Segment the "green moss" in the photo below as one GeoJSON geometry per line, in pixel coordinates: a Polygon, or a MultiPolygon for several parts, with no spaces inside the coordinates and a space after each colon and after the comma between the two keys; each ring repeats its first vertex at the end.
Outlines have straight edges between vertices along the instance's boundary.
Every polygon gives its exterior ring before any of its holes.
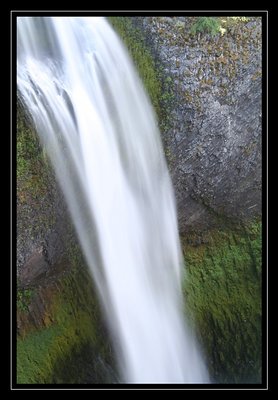
{"type": "MultiPolygon", "coordinates": [[[[51,300],[49,316],[45,318],[45,326],[38,330],[34,330],[17,339],[17,383],[53,383],[62,380],[57,371],[64,371],[66,367],[65,360],[74,359],[72,354],[84,351],[84,347],[92,349],[91,353],[100,356],[105,360],[111,352],[108,343],[103,340],[103,332],[98,305],[94,300],[96,296],[92,293],[91,280],[85,270],[76,269],[67,276],[63,278],[58,284],[58,289],[51,300]]],[[[72,370],[67,367],[67,380],[72,382],[81,381],[85,372],[81,360],[78,366],[78,375],[76,375],[77,364],[72,360],[72,370]]],[[[94,360],[92,355],[92,365],[94,360]]]]}
{"type": "Polygon", "coordinates": [[[119,380],[110,366],[104,364],[100,357],[96,353],[95,349],[90,342],[85,342],[83,345],[73,349],[71,352],[61,359],[59,358],[53,368],[53,383],[57,384],[66,383],[74,384],[99,383],[111,383],[116,382],[119,380]]]}
{"type": "Polygon", "coordinates": [[[20,106],[18,104],[17,125],[17,138],[16,145],[17,155],[16,159],[17,171],[17,192],[18,198],[21,203],[26,203],[30,197],[35,198],[39,196],[43,196],[48,191],[48,182],[50,170],[50,166],[43,150],[40,145],[37,135],[30,122],[26,119],[26,115],[20,106]]]}
{"type": "Polygon", "coordinates": [[[31,301],[32,297],[34,293],[34,290],[30,289],[18,289],[17,292],[17,309],[21,311],[28,311],[29,305],[31,301]]]}
{"type": "Polygon", "coordinates": [[[25,339],[17,339],[17,383],[46,383],[51,375],[52,373],[52,362],[54,354],[57,355],[57,351],[59,352],[62,350],[55,344],[55,339],[59,337],[60,331],[59,326],[55,325],[34,333],[25,338],[25,339]]]}
{"type": "MultiPolygon", "coordinates": [[[[52,270],[57,270],[54,277],[46,277],[46,281],[40,281],[39,284],[33,283],[36,290],[29,288],[18,288],[17,297],[17,316],[18,326],[17,349],[17,383],[54,383],[66,381],[72,383],[85,381],[87,374],[86,366],[82,362],[86,353],[94,374],[89,377],[91,382],[94,379],[101,381],[103,374],[99,374],[100,367],[107,361],[111,366],[112,358],[108,336],[103,325],[96,297],[92,285],[92,280],[84,266],[84,261],[74,235],[72,226],[70,222],[66,234],[68,264],[52,266],[52,270]],[[101,360],[100,366],[96,367],[98,360],[101,360]]],[[[39,142],[35,131],[19,104],[18,106],[17,125],[17,186],[18,206],[20,229],[28,229],[30,237],[40,234],[41,226],[51,226],[56,222],[51,203],[44,201],[45,195],[49,197],[55,183],[50,165],[39,142]],[[31,226],[28,214],[30,209],[37,213],[36,223],[31,226]]]]}
{"type": "Polygon", "coordinates": [[[260,382],[261,378],[261,227],[260,223],[255,223],[241,229],[216,231],[212,233],[207,233],[202,239],[203,244],[194,246],[194,238],[183,240],[186,265],[185,292],[188,312],[192,323],[194,318],[199,337],[206,355],[211,375],[216,382],[233,383],[260,382]]]}
{"type": "MultiPolygon", "coordinates": [[[[174,87],[174,82],[172,76],[165,76],[165,72],[162,66],[155,59],[149,47],[142,31],[134,26],[132,21],[132,17],[110,17],[109,20],[112,25],[119,35],[125,44],[136,67],[156,113],[160,130],[165,132],[171,129],[172,123],[171,113],[174,107],[177,88],[174,87]]],[[[166,159],[170,169],[173,161],[173,157],[169,157],[170,152],[168,144],[164,143],[166,159]]],[[[163,141],[166,137],[162,137],[163,141]]]]}
{"type": "Polygon", "coordinates": [[[109,20],[112,25],[119,35],[125,44],[132,58],[151,100],[153,106],[159,119],[161,117],[160,100],[162,94],[161,83],[159,77],[159,72],[156,67],[152,56],[144,41],[142,33],[132,25],[131,17],[110,17],[109,20]]]}

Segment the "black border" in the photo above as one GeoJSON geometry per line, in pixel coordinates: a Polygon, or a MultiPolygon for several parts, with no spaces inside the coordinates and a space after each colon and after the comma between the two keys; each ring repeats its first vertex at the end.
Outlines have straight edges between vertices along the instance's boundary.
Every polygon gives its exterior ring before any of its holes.
{"type": "Polygon", "coordinates": [[[15,166],[16,154],[16,123],[17,101],[16,78],[16,16],[111,16],[115,15],[122,16],[235,16],[253,16],[262,17],[262,96],[262,154],[263,158],[262,177],[262,236],[263,240],[262,245],[263,264],[262,273],[262,384],[150,384],[16,384],[16,377],[16,261],[16,168],[11,168],[11,191],[13,212],[11,216],[12,220],[11,252],[12,264],[11,280],[12,286],[11,299],[11,340],[10,347],[11,359],[10,390],[104,390],[119,390],[123,389],[134,390],[217,390],[238,390],[251,389],[268,390],[268,309],[267,298],[268,294],[267,245],[267,182],[268,128],[268,75],[268,10],[242,10],[238,11],[226,10],[221,11],[217,10],[186,10],[112,10],[44,10],[37,11],[16,9],[10,11],[11,47],[10,51],[11,57],[11,63],[10,67],[11,75],[11,167],[15,166]]]}
{"type": "Polygon", "coordinates": [[[268,384],[268,309],[267,305],[268,287],[268,276],[267,253],[267,212],[266,214],[267,206],[267,147],[268,131],[267,127],[268,107],[268,75],[267,77],[268,69],[268,55],[267,51],[268,41],[268,23],[267,16],[262,17],[262,321],[261,319],[262,327],[262,383],[268,384]]]}

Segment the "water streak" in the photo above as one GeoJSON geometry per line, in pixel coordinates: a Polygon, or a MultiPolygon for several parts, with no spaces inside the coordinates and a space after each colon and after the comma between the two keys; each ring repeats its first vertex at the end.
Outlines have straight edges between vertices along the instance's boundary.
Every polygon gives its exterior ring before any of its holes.
{"type": "Polygon", "coordinates": [[[20,96],[33,119],[40,138],[48,153],[64,192],[81,245],[94,280],[113,338],[122,380],[126,382],[149,383],[200,383],[209,382],[206,370],[193,337],[183,319],[181,282],[182,258],[179,243],[174,195],[162,148],[160,136],[152,108],[130,59],[121,41],[104,18],[94,17],[18,17],[17,22],[17,82],[20,96]]]}

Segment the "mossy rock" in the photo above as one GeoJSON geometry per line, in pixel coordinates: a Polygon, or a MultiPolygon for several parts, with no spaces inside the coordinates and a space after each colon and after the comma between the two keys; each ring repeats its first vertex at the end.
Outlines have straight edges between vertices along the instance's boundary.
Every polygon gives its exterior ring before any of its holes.
{"type": "Polygon", "coordinates": [[[142,33],[139,29],[136,29],[132,23],[132,19],[128,17],[110,17],[109,20],[111,24],[123,41],[128,50],[140,76],[154,108],[158,118],[161,118],[160,99],[162,94],[161,83],[159,79],[159,72],[156,67],[155,63],[150,51],[146,45],[142,33]]]}
{"type": "Polygon", "coordinates": [[[183,238],[184,255],[186,264],[186,274],[184,288],[187,312],[190,316],[191,323],[195,323],[199,339],[207,359],[212,380],[218,383],[261,383],[261,377],[261,239],[261,224],[257,222],[241,229],[231,230],[222,230],[206,233],[202,239],[203,243],[195,245],[195,238],[183,238]]]}
{"type": "Polygon", "coordinates": [[[85,267],[73,268],[58,279],[46,283],[45,287],[32,290],[36,292],[32,297],[27,311],[19,309],[18,312],[25,313],[28,322],[18,330],[17,345],[17,383],[21,384],[32,383],[102,383],[116,379],[111,365],[114,363],[109,337],[102,319],[99,307],[89,274],[85,267]],[[32,307],[32,301],[36,303],[32,307]],[[41,310],[38,315],[37,309],[41,310]],[[27,316],[28,310],[31,315],[27,316]]]}
{"type": "Polygon", "coordinates": [[[52,177],[50,164],[44,150],[41,146],[36,132],[31,121],[18,101],[17,120],[16,153],[17,167],[17,190],[18,200],[22,203],[27,203],[30,199],[34,200],[38,197],[42,197],[48,192],[49,182],[52,177]]]}

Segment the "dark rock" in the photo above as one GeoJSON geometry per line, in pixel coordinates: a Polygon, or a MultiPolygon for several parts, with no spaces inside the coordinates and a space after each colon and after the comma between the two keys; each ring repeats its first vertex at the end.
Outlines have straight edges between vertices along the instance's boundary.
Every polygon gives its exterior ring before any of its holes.
{"type": "MultiPolygon", "coordinates": [[[[52,170],[47,163],[42,161],[40,168],[44,170],[40,175],[38,188],[33,187],[28,183],[32,181],[32,176],[36,176],[35,166],[38,164],[38,159],[41,159],[41,148],[38,154],[31,154],[30,170],[24,177],[18,177],[17,188],[18,197],[17,198],[17,271],[18,285],[23,287],[35,284],[48,275],[52,273],[53,266],[57,266],[67,253],[67,248],[70,240],[75,240],[72,227],[63,194],[58,185],[52,170]]],[[[32,135],[32,126],[30,122],[22,121],[24,117],[20,112],[17,118],[22,120],[18,133],[18,137],[22,134],[21,129],[31,135],[31,141],[34,147],[40,148],[36,135],[32,135]]],[[[25,158],[30,157],[26,152],[25,158]]]]}
{"type": "Polygon", "coordinates": [[[190,34],[191,17],[184,17],[185,31],[178,30],[177,18],[173,16],[173,23],[167,25],[167,36],[162,28],[166,19],[158,17],[133,17],[133,23],[141,29],[159,65],[163,66],[165,75],[174,81],[172,102],[163,104],[170,116],[170,126],[162,128],[162,135],[171,173],[176,195],[180,231],[185,232],[194,229],[211,227],[215,221],[215,213],[239,221],[246,221],[261,214],[261,18],[254,18],[248,22],[240,21],[222,36],[212,37],[208,34],[199,36],[198,40],[190,34]]]}
{"type": "Polygon", "coordinates": [[[42,247],[39,248],[35,250],[31,256],[26,262],[23,266],[21,276],[21,285],[24,287],[28,286],[29,284],[37,279],[42,276],[46,274],[49,265],[46,260],[42,247]]]}

